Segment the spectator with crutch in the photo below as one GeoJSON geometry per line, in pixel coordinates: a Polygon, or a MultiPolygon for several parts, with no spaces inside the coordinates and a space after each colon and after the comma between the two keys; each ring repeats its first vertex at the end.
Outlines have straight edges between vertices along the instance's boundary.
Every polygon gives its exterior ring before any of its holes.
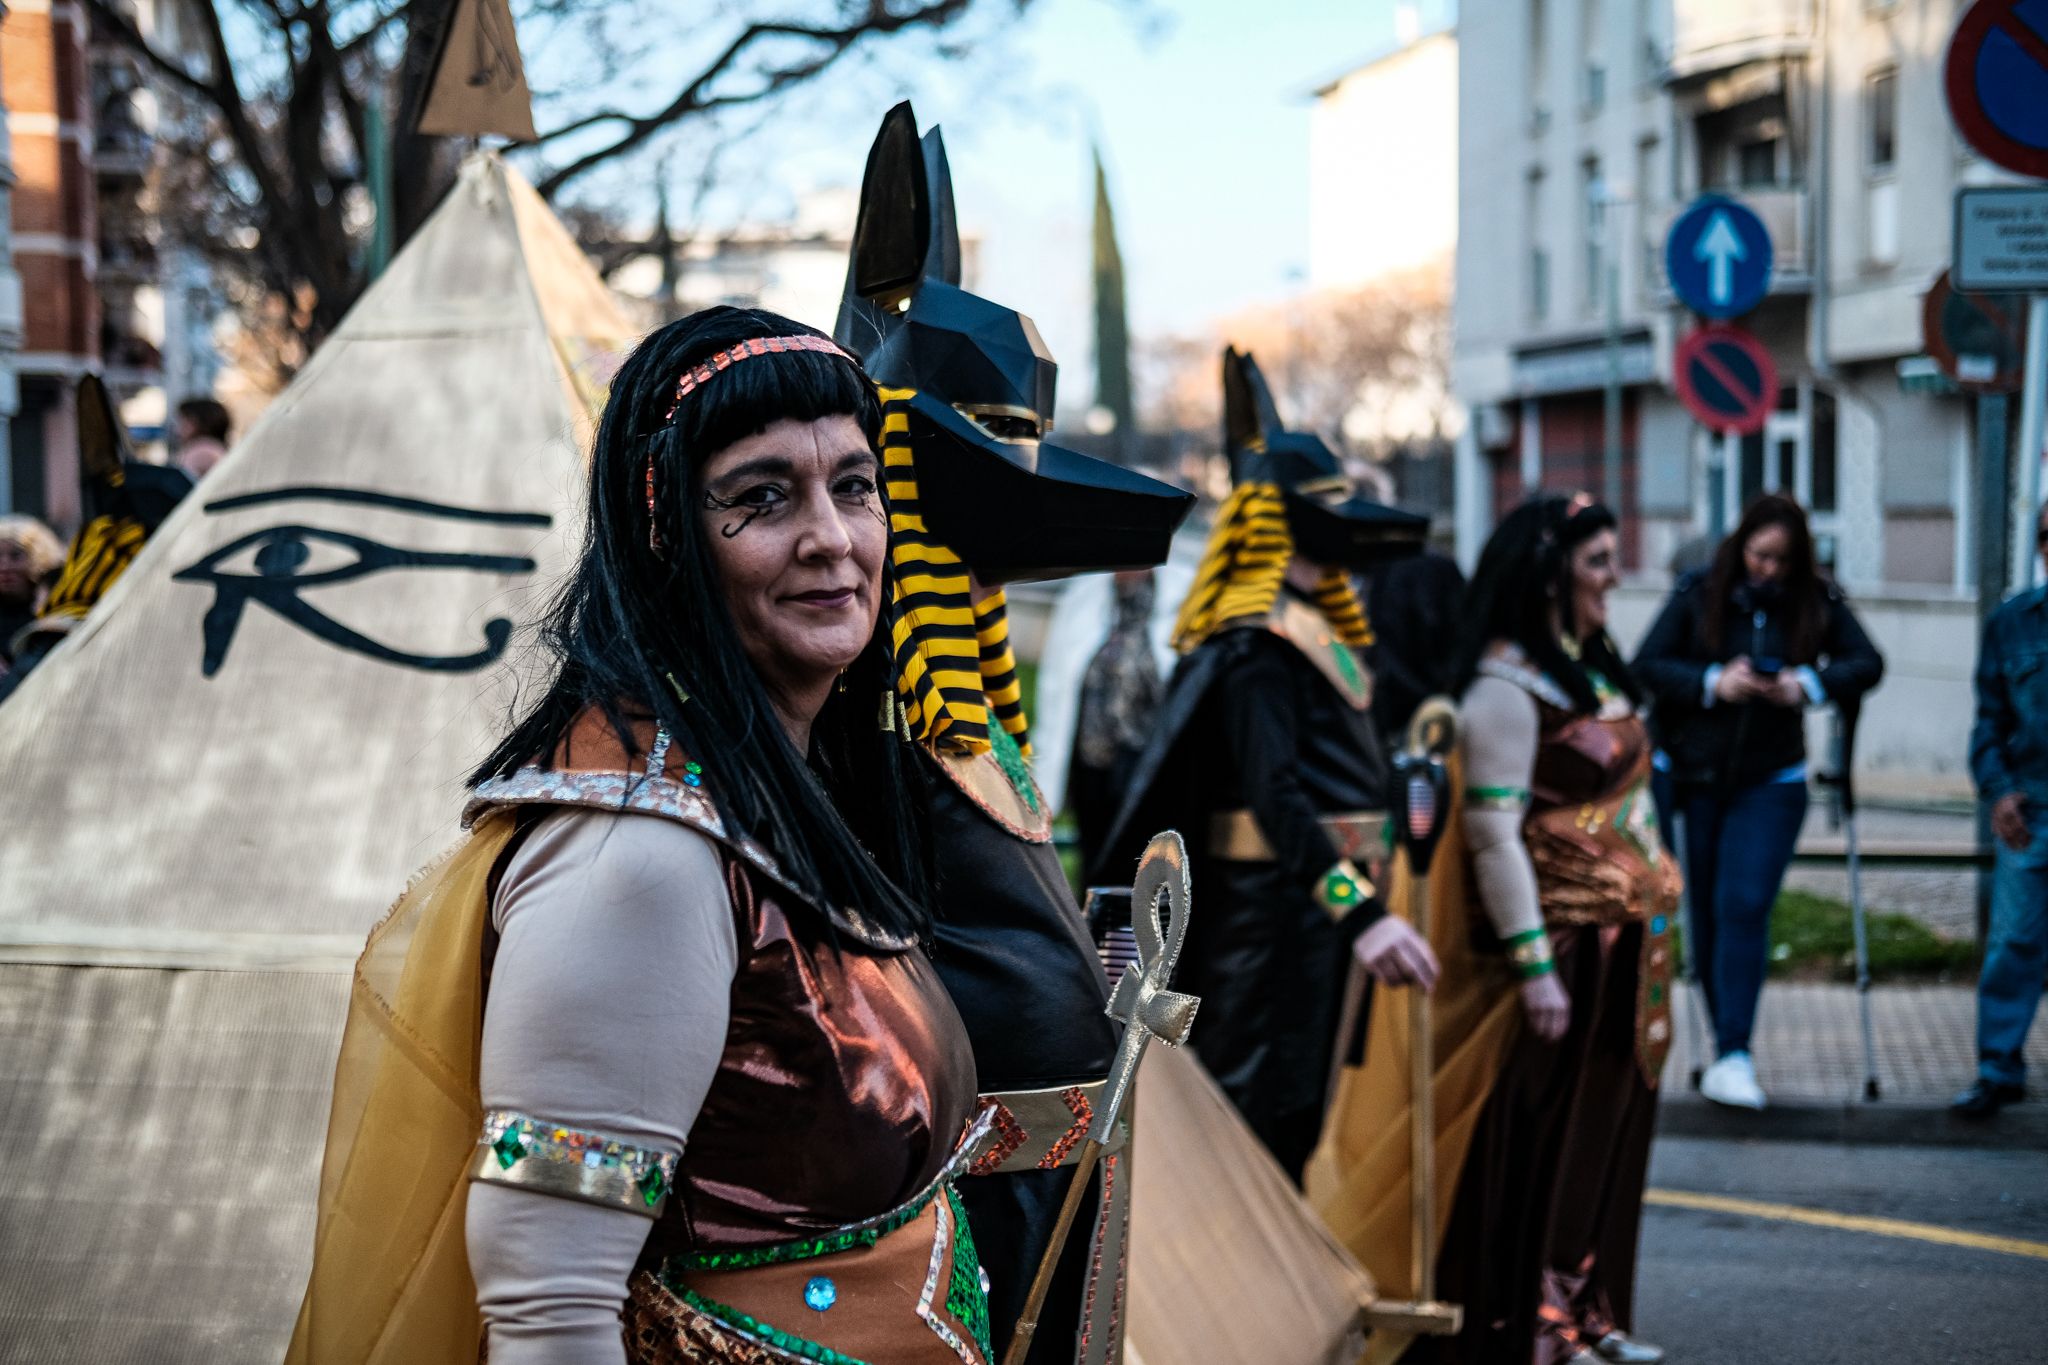
{"type": "Polygon", "coordinates": [[[1701,1094],[1722,1105],[1760,1110],[1767,1104],[1751,1056],[1752,1033],[1768,960],[1768,919],[1796,845],[1808,804],[1804,709],[1821,705],[1852,706],[1881,679],[1884,663],[1838,588],[1819,574],[1805,513],[1791,498],[1766,493],[1752,502],[1706,572],[1681,579],[1641,646],[1633,672],[1654,698],[1652,729],[1670,762],[1674,805],[1681,818],[1695,955],[1714,1027],[1716,1059],[1700,1077],[1701,1094]]]}
{"type": "MultiPolygon", "coordinates": [[[[1951,1103],[1957,1116],[1982,1120],[2024,1097],[2024,1046],[2043,992],[2043,970],[2048,967],[2048,588],[2033,588],[2003,603],[1987,620],[1975,678],[1976,712],[1970,747],[1971,772],[1981,801],[1989,804],[1996,858],[1989,929],[1978,988],[1978,1078],[1951,1103]]],[[[2037,513],[2037,546],[2048,559],[2048,506],[2037,513]]]]}

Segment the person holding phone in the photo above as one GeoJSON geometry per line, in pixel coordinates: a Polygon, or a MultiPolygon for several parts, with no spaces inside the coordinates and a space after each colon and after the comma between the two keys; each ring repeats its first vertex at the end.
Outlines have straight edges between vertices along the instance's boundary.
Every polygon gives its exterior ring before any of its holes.
{"type": "MultiPolygon", "coordinates": [[[[1975,679],[1976,711],[1970,746],[1970,766],[1980,799],[1989,806],[1996,860],[1989,931],[1978,989],[1978,1077],[1952,1101],[1951,1110],[1964,1119],[1984,1120],[2025,1097],[2025,1043],[2043,992],[2044,967],[2048,967],[2048,588],[2034,587],[2007,600],[1987,620],[1975,679]]],[[[2048,507],[2036,515],[2037,546],[2048,560],[2048,507]]]]}
{"type": "Polygon", "coordinates": [[[1751,1058],[1751,1038],[1767,963],[1769,916],[1796,844],[1808,804],[1804,711],[1809,706],[1852,704],[1879,682],[1884,663],[1838,587],[1819,574],[1806,515],[1792,498],[1766,493],[1750,503],[1734,533],[1722,542],[1708,571],[1681,579],[1639,649],[1633,672],[1653,696],[1652,732],[1669,763],[1675,810],[1684,816],[1684,856],[1693,905],[1693,952],[1714,1024],[1717,1058],[1701,1077],[1702,1094],[1723,1105],[1760,1110],[1767,1103],[1751,1058]]]}

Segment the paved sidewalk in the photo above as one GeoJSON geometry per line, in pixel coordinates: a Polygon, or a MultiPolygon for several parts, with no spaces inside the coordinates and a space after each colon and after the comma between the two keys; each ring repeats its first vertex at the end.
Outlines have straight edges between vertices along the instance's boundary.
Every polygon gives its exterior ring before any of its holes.
{"type": "Polygon", "coordinates": [[[1975,1075],[1975,997],[1968,986],[1878,985],[1871,990],[1872,1026],[1881,1099],[1873,1104],[1863,1099],[1864,1067],[1856,990],[1848,985],[1771,982],[1764,989],[1754,1047],[1760,1080],[1772,1102],[1761,1115],[1712,1105],[1691,1088],[1691,1073],[1712,1051],[1692,1017],[1692,992],[1681,986],[1676,1002],[1674,1048],[1664,1074],[1663,1131],[1713,1136],[1808,1137],[1871,1142],[1974,1143],[1997,1146],[2048,1146],[2048,1024],[2038,1018],[2026,1051],[2035,1097],[1986,1124],[1963,1124],[1947,1116],[1946,1102],[1975,1075]]]}

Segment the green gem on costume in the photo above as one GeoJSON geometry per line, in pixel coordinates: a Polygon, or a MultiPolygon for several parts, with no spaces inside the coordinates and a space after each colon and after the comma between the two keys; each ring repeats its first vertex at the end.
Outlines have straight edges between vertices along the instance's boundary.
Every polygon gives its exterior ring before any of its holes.
{"type": "Polygon", "coordinates": [[[1340,871],[1334,871],[1326,875],[1324,886],[1326,898],[1334,905],[1349,906],[1359,899],[1359,889],[1356,882],[1348,875],[1340,871]]]}

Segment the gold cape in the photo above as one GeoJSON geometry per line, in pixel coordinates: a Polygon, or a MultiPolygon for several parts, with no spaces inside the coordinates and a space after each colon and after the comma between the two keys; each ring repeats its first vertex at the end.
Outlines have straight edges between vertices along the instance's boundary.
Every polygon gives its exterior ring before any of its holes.
{"type": "Polygon", "coordinates": [[[355,968],[321,1173],[313,1267],[286,1359],[287,1365],[418,1365],[476,1361],[483,1332],[464,1242],[467,1172],[482,1124],[478,1071],[484,998],[481,958],[490,873],[516,826],[510,811],[481,817],[470,834],[416,879],[370,936],[355,968]]]}
{"type": "MultiPolygon", "coordinates": [[[[1407,991],[1376,990],[1373,997],[1364,1063],[1342,1073],[1321,1140],[1305,1172],[1305,1194],[1337,1238],[1369,1272],[1384,1298],[1413,1298],[1415,1279],[1411,1259],[1409,1169],[1411,1098],[1407,991]]],[[[1436,1068],[1433,1090],[1435,1133],[1434,1245],[1440,1248],[1474,1128],[1522,1023],[1517,990],[1503,959],[1473,951],[1471,926],[1478,902],[1462,835],[1462,771],[1454,756],[1448,775],[1452,805],[1446,833],[1433,861],[1430,880],[1430,941],[1443,969],[1431,1000],[1436,1068]]],[[[1389,912],[1410,918],[1414,884],[1404,860],[1399,861],[1387,899],[1389,912]]],[[[1376,1364],[1394,1360],[1413,1338],[1383,1330],[1374,1333],[1366,1359],[1376,1364]]]]}

